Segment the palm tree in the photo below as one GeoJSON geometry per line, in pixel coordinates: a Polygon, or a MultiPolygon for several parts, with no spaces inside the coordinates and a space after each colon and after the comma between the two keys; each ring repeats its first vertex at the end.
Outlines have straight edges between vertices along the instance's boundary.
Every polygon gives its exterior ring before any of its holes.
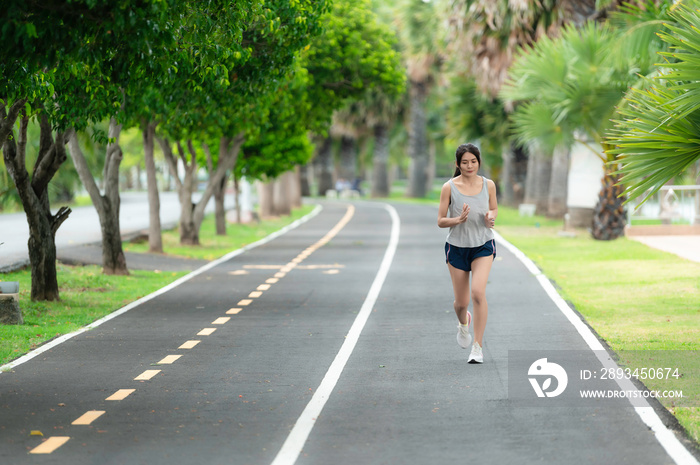
{"type": "Polygon", "coordinates": [[[427,116],[426,105],[429,94],[435,82],[441,59],[439,52],[440,48],[437,33],[440,29],[437,15],[433,3],[420,0],[406,0],[400,5],[399,30],[403,45],[407,71],[409,94],[409,145],[408,150],[410,158],[409,182],[407,194],[409,197],[420,198],[426,196],[427,172],[429,165],[429,144],[427,132],[427,116]]]}
{"type": "Polygon", "coordinates": [[[658,48],[654,41],[639,41],[640,36],[647,37],[660,27],[658,16],[663,16],[664,6],[648,2],[643,11],[640,7],[628,6],[611,15],[610,25],[589,23],[579,29],[565,27],[559,39],[542,38],[531,48],[522,53],[512,67],[510,78],[501,91],[501,96],[506,100],[523,102],[514,113],[512,118],[519,141],[535,150],[553,151],[555,147],[570,147],[575,140],[589,147],[605,164],[606,170],[592,226],[592,236],[598,239],[613,239],[623,234],[626,217],[614,156],[607,148],[603,137],[612,125],[611,120],[626,89],[637,82],[640,74],[648,74],[652,56],[658,48]],[[594,144],[588,143],[587,137],[592,138],[594,144]]]}
{"type": "Polygon", "coordinates": [[[700,22],[700,0],[687,0],[676,5],[669,11],[671,23],[660,35],[665,44],[671,47],[671,51],[663,52],[666,62],[655,66],[657,74],[654,79],[644,79],[643,85],[630,89],[619,112],[621,119],[610,133],[607,141],[611,147],[607,152],[612,157],[617,157],[620,163],[621,182],[626,186],[624,193],[631,199],[643,196],[642,203],[647,200],[672,178],[691,168],[700,158],[697,141],[700,136],[700,71],[697,64],[700,59],[700,33],[697,26],[700,22]]]}
{"type": "MultiPolygon", "coordinates": [[[[503,105],[497,97],[519,48],[530,46],[542,37],[556,36],[565,22],[580,25],[595,12],[595,0],[557,2],[550,0],[540,1],[522,0],[518,1],[500,0],[457,0],[452,2],[445,15],[449,25],[449,43],[453,62],[460,64],[456,71],[457,76],[472,77],[475,81],[478,92],[496,106],[503,105]]],[[[502,157],[502,181],[500,185],[504,203],[513,205],[522,201],[539,204],[539,211],[560,217],[566,205],[566,191],[565,184],[568,177],[568,151],[558,151],[558,160],[554,164],[551,157],[531,145],[525,179],[519,172],[523,163],[517,163],[523,153],[522,147],[508,142],[509,137],[503,137],[503,131],[499,129],[493,134],[483,133],[482,137],[493,140],[501,140],[499,146],[492,147],[495,153],[500,153],[502,157]]],[[[506,105],[509,112],[513,109],[506,105]]]]}

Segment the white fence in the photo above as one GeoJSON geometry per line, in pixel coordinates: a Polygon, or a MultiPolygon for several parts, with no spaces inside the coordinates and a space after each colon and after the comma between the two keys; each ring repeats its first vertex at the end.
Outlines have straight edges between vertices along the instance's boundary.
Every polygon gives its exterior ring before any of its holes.
{"type": "Polygon", "coordinates": [[[700,185],[668,185],[663,187],[641,206],[638,205],[645,196],[641,196],[633,201],[628,206],[628,225],[659,224],[682,224],[691,225],[700,223],[700,185]]]}

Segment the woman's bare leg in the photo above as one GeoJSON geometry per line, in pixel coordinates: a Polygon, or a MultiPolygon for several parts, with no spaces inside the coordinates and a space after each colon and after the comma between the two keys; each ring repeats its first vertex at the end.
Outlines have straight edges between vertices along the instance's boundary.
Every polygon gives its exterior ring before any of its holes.
{"type": "Polygon", "coordinates": [[[487,256],[474,259],[471,264],[472,272],[472,280],[471,285],[472,299],[474,310],[474,339],[483,347],[483,340],[488,314],[488,306],[485,293],[486,286],[493,261],[493,256],[487,256]]]}
{"type": "Polygon", "coordinates": [[[454,294],[455,298],[454,303],[454,309],[460,323],[466,326],[467,322],[467,310],[470,296],[469,273],[454,267],[448,263],[448,267],[452,280],[454,294]]]}

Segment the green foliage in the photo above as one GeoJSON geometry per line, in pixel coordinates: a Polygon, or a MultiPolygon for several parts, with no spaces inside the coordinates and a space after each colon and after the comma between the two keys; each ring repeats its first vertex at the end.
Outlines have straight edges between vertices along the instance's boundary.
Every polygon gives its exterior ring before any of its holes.
{"type": "MultiPolygon", "coordinates": [[[[588,23],[580,28],[566,27],[559,38],[541,38],[532,47],[522,51],[510,68],[510,77],[501,91],[501,98],[519,104],[511,119],[518,143],[550,152],[558,145],[570,146],[577,131],[589,135],[598,143],[604,143],[603,137],[612,126],[612,120],[626,90],[638,83],[640,77],[653,71],[651,65],[658,51],[664,49],[664,45],[655,35],[668,11],[669,1],[656,3],[649,1],[643,8],[627,4],[611,15],[609,24],[588,23]]],[[[612,161],[611,152],[607,158],[600,153],[601,158],[612,161]]]]}
{"type": "Polygon", "coordinates": [[[670,11],[675,22],[667,25],[667,29],[661,35],[662,39],[671,46],[671,51],[662,53],[668,62],[657,65],[658,75],[648,80],[645,88],[632,88],[625,97],[626,103],[620,110],[621,119],[617,121],[616,129],[610,131],[608,141],[614,148],[607,151],[612,155],[618,157],[621,162],[622,183],[626,185],[626,193],[631,199],[643,196],[642,202],[647,200],[672,178],[682,173],[700,159],[698,140],[700,136],[700,74],[697,69],[700,62],[700,12],[700,2],[696,0],[685,0],[670,11]]]}
{"type": "Polygon", "coordinates": [[[301,55],[301,65],[308,70],[309,79],[307,97],[314,104],[310,111],[311,129],[317,132],[324,132],[329,126],[333,111],[340,108],[350,99],[361,100],[369,89],[391,97],[401,95],[405,90],[405,78],[399,55],[396,49],[396,37],[389,27],[379,22],[375,14],[371,11],[369,0],[339,0],[334,3],[332,10],[323,16],[322,21],[325,26],[323,33],[314,39],[301,55]]]}
{"type": "Polygon", "coordinates": [[[446,92],[446,130],[448,138],[459,143],[478,140],[481,147],[482,154],[495,158],[489,161],[489,165],[498,164],[503,147],[509,143],[510,130],[508,122],[508,116],[500,100],[490,98],[478,90],[476,82],[472,79],[466,79],[460,76],[453,76],[446,92]]]}
{"type": "Polygon", "coordinates": [[[624,91],[636,78],[610,59],[615,35],[609,26],[590,23],[579,29],[568,27],[563,30],[561,38],[555,39],[543,37],[532,48],[525,51],[518,57],[511,68],[510,77],[501,90],[501,97],[509,101],[522,102],[512,116],[513,128],[518,143],[536,150],[542,150],[551,153],[557,145],[572,145],[574,133],[580,131],[589,135],[599,142],[624,91]]]}

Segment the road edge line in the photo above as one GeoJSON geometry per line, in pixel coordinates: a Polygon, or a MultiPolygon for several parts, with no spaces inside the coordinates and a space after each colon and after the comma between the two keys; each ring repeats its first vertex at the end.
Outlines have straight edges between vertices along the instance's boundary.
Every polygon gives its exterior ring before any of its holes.
{"type": "Polygon", "coordinates": [[[138,306],[163,294],[218,265],[247,251],[267,243],[308,221],[318,215],[324,207],[317,203],[315,209],[301,218],[257,241],[235,250],[217,259],[210,262],[169,284],[131,303],[76,331],[61,336],[48,342],[13,361],[0,366],[0,375],[6,370],[10,370],[78,335],[95,328],[106,322],[119,316],[138,306]]]}
{"type": "MultiPolygon", "coordinates": [[[[540,270],[534,262],[515,246],[501,236],[498,232],[494,231],[497,242],[514,254],[535,277],[550,298],[564,315],[572,324],[596,356],[606,367],[611,366],[618,367],[611,357],[603,358],[601,352],[610,355],[598,338],[575,311],[571,308],[561,296],[544,273],[540,270]]],[[[676,436],[673,431],[667,428],[651,405],[644,399],[645,406],[639,407],[633,405],[634,410],[646,426],[654,432],[654,436],[673,461],[678,465],[700,465],[698,461],[676,436]]],[[[639,390],[630,380],[616,380],[621,389],[628,390],[639,390]]]]}
{"type": "Polygon", "coordinates": [[[341,347],[316,391],[307,405],[295,423],[287,438],[273,461],[271,465],[293,465],[297,460],[315,424],[342,373],[346,364],[354,349],[375,304],[390,268],[398,245],[400,232],[400,219],[394,207],[388,204],[382,204],[383,208],[388,211],[392,220],[392,228],[389,243],[377,273],[365,300],[346,337],[341,347]]]}

